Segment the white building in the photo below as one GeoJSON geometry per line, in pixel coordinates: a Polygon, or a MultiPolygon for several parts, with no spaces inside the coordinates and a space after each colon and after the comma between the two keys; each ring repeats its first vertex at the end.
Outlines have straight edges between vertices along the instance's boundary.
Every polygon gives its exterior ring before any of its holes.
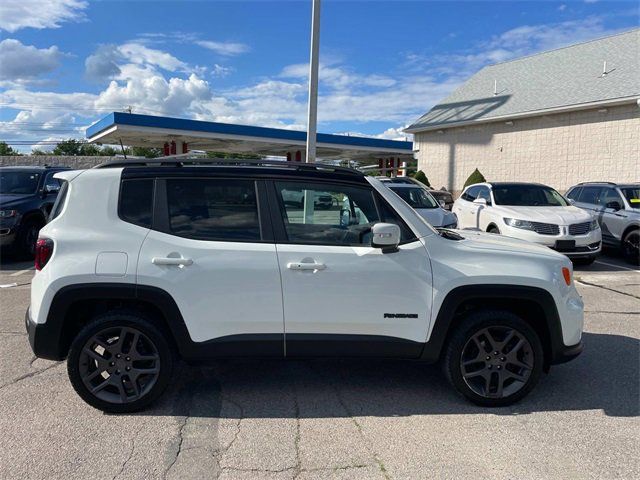
{"type": "Polygon", "coordinates": [[[534,181],[550,185],[561,191],[580,181],[607,181],[630,182],[640,180],[640,29],[485,67],[450,95],[405,130],[414,134],[414,147],[417,151],[418,167],[425,172],[432,185],[459,192],[468,176],[477,168],[490,181],[534,181]]]}

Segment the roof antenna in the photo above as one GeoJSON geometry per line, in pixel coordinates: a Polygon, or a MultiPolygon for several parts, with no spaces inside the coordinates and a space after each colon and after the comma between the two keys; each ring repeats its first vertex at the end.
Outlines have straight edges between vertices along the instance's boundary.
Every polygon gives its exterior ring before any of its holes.
{"type": "Polygon", "coordinates": [[[497,80],[494,80],[494,88],[493,95],[496,96],[497,96],[498,92],[497,91],[497,80]]]}

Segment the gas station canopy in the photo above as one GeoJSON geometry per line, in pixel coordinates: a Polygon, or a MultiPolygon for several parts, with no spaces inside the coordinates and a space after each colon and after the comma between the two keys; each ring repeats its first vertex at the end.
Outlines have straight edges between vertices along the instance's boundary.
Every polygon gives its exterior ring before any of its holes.
{"type": "MultiPolygon", "coordinates": [[[[133,146],[164,148],[166,154],[177,154],[186,153],[190,150],[200,150],[242,154],[255,154],[269,156],[282,156],[294,161],[304,161],[307,132],[290,130],[144,115],[114,112],[89,127],[86,132],[87,141],[91,143],[112,144],[121,144],[133,146]]],[[[317,133],[317,157],[324,160],[351,160],[366,164],[377,162],[383,159],[392,159],[398,165],[413,158],[413,142],[317,133]]]]}

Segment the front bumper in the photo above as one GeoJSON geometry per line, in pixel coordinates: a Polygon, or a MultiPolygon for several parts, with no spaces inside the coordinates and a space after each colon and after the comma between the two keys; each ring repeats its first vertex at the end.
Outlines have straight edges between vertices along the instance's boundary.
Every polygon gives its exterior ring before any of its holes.
{"type": "Polygon", "coordinates": [[[0,228],[0,246],[8,246],[13,245],[16,238],[16,228],[0,228]]]}
{"type": "Polygon", "coordinates": [[[551,363],[553,365],[565,363],[570,361],[574,359],[582,353],[584,348],[584,343],[581,341],[575,345],[569,346],[564,346],[560,349],[555,351],[551,363]]]}
{"type": "Polygon", "coordinates": [[[546,246],[559,252],[571,258],[588,257],[598,255],[602,248],[602,237],[600,229],[593,230],[583,235],[571,235],[565,232],[568,227],[564,226],[560,226],[561,233],[557,235],[545,235],[539,234],[533,231],[513,227],[503,224],[500,228],[501,234],[546,246]],[[572,248],[558,248],[558,244],[565,241],[571,241],[576,242],[572,248]]]}

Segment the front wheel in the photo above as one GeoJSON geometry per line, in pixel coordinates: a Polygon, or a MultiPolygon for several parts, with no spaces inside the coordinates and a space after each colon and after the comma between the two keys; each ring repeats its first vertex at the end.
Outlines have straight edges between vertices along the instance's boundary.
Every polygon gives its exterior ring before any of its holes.
{"type": "Polygon", "coordinates": [[[539,337],[533,328],[518,316],[506,311],[491,310],[473,313],[464,320],[454,332],[447,345],[444,360],[445,374],[457,391],[476,404],[487,407],[498,407],[513,404],[528,394],[539,380],[543,364],[543,350],[539,337]]]}
{"type": "Polygon", "coordinates": [[[623,239],[622,244],[622,252],[626,260],[631,263],[635,265],[640,265],[640,229],[638,230],[633,230],[627,233],[623,239]]]}
{"type": "Polygon", "coordinates": [[[98,316],[82,329],[73,341],[70,349],[67,367],[69,377],[73,387],[83,400],[95,408],[112,413],[126,413],[142,409],[159,397],[166,387],[171,377],[173,365],[173,354],[165,337],[152,323],[136,312],[116,311],[98,316]]]}

